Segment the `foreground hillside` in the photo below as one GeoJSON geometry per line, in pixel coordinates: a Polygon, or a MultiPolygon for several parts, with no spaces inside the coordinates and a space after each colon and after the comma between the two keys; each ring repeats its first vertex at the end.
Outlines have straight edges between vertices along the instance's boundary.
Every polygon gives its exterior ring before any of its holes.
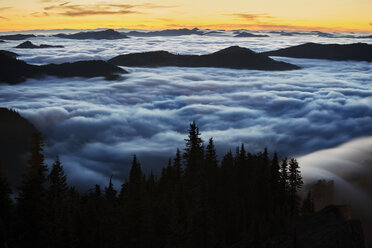
{"type": "Polygon", "coordinates": [[[253,154],[245,151],[244,145],[240,146],[235,154],[229,152],[218,162],[212,137],[206,146],[200,136],[199,130],[193,121],[190,125],[183,154],[178,148],[175,156],[163,170],[159,178],[152,174],[145,175],[136,156],[133,157],[129,178],[122,183],[119,194],[115,189],[111,179],[106,187],[94,186],[91,191],[80,193],[68,186],[61,162],[57,157],[49,173],[44,161],[42,140],[39,132],[32,135],[28,165],[24,172],[15,203],[10,198],[11,191],[4,174],[0,172],[0,193],[1,201],[0,216],[4,227],[1,234],[3,245],[11,247],[28,247],[31,243],[36,247],[189,247],[296,247],[351,247],[360,248],[364,247],[364,237],[360,222],[350,219],[347,207],[329,207],[318,213],[314,213],[314,205],[310,194],[302,201],[298,194],[303,183],[297,160],[284,158],[280,161],[275,153],[271,159],[266,148],[262,153],[253,154]]]}

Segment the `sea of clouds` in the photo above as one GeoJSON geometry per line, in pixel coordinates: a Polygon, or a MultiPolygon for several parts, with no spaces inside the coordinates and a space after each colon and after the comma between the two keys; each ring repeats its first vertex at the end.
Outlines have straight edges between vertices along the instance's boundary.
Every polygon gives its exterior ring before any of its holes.
{"type": "MultiPolygon", "coordinates": [[[[56,154],[60,156],[71,183],[87,189],[96,183],[107,184],[109,176],[113,175],[117,186],[127,177],[132,156],[137,154],[145,170],[157,172],[175,153],[175,147],[183,149],[189,123],[194,120],[200,128],[204,141],[213,136],[220,156],[244,142],[248,151],[256,152],[268,147],[271,152],[276,151],[282,156],[302,156],[319,150],[333,147],[357,138],[372,135],[372,63],[364,62],[277,58],[276,59],[302,66],[301,70],[278,72],[207,68],[180,68],[174,67],[152,68],[123,68],[131,72],[118,81],[106,81],[102,78],[86,79],[73,78],[67,79],[47,78],[40,80],[31,79],[20,85],[0,85],[0,106],[15,109],[32,122],[44,135],[46,145],[45,150],[50,165],[56,154]]],[[[24,41],[9,41],[0,44],[0,49],[13,51],[19,54],[21,59],[34,64],[57,63],[91,59],[109,59],[123,53],[163,50],[183,54],[206,54],[235,44],[257,51],[266,51],[309,42],[334,43],[372,42],[372,39],[328,38],[312,35],[282,36],[272,33],[271,37],[251,38],[240,38],[224,35],[131,38],[119,40],[71,40],[52,37],[39,37],[29,39],[36,44],[64,45],[66,48],[36,49],[18,49],[12,48],[24,41]]]]}

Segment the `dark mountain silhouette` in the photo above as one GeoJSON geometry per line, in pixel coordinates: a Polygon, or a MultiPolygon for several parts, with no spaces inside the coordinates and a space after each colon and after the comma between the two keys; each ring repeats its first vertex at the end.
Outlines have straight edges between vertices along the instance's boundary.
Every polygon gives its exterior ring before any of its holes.
{"type": "Polygon", "coordinates": [[[16,48],[23,48],[21,49],[29,48],[33,49],[38,48],[63,48],[63,46],[59,45],[48,45],[46,44],[36,45],[29,41],[26,41],[22,43],[15,47],[16,48]]]}
{"type": "Polygon", "coordinates": [[[316,36],[324,38],[346,38],[365,39],[372,38],[372,35],[361,35],[347,34],[333,33],[329,33],[318,31],[303,32],[283,31],[269,31],[269,33],[276,34],[278,34],[282,36],[295,36],[299,35],[310,36],[316,36]]]}
{"type": "Polygon", "coordinates": [[[222,34],[225,32],[221,31],[217,31],[213,30],[215,31],[208,31],[203,34],[205,35],[218,34],[222,34]]]}
{"type": "Polygon", "coordinates": [[[64,34],[62,33],[54,35],[56,37],[70,39],[105,39],[110,40],[128,38],[128,36],[111,29],[106,29],[108,30],[101,31],[97,31],[81,32],[73,34],[64,34]]]}
{"type": "Polygon", "coordinates": [[[246,32],[234,32],[234,34],[237,34],[233,37],[269,37],[269,35],[254,34],[246,32]]]}
{"type": "Polygon", "coordinates": [[[334,38],[335,36],[335,35],[331,33],[327,33],[319,31],[312,31],[308,34],[313,35],[317,35],[319,37],[330,38],[334,38]]]}
{"type": "Polygon", "coordinates": [[[196,28],[192,29],[189,29],[185,28],[183,29],[171,29],[156,31],[145,32],[137,31],[131,31],[123,34],[130,36],[144,37],[159,36],[174,36],[193,35],[191,34],[200,35],[204,35],[204,32],[196,28]]]}
{"type": "Polygon", "coordinates": [[[354,38],[367,39],[365,38],[371,39],[372,37],[372,35],[368,35],[366,36],[356,36],[352,37],[354,38]]]}
{"type": "Polygon", "coordinates": [[[35,35],[31,34],[16,34],[12,35],[4,35],[0,36],[0,39],[5,40],[24,40],[30,38],[36,37],[35,35]]]}
{"type": "Polygon", "coordinates": [[[13,52],[8,51],[4,50],[0,50],[0,55],[4,55],[14,58],[18,57],[19,55],[13,52]]]}
{"type": "Polygon", "coordinates": [[[269,31],[269,33],[278,34],[282,36],[289,36],[298,35],[302,35],[307,34],[303,32],[299,32],[283,31],[269,31]]]}
{"type": "Polygon", "coordinates": [[[88,78],[95,77],[104,77],[109,80],[114,80],[118,78],[120,74],[129,73],[121,68],[113,65],[101,60],[93,60],[91,61],[80,61],[71,63],[55,64],[50,64],[41,66],[41,72],[46,75],[61,77],[84,77],[88,78]]]}
{"type": "Polygon", "coordinates": [[[281,49],[262,53],[261,54],[269,56],[291,57],[298,58],[323,59],[336,60],[344,60],[367,61],[372,62],[372,45],[364,43],[342,44],[325,44],[308,43],[300,45],[281,49]]]}
{"type": "Polygon", "coordinates": [[[249,49],[236,46],[232,46],[214,53],[203,55],[178,55],[163,51],[159,51],[139,53],[135,53],[117,56],[110,60],[109,63],[124,66],[135,66],[156,67],[167,66],[190,67],[215,67],[224,68],[245,69],[268,70],[288,70],[299,69],[298,66],[283,62],[276,61],[264,55],[256,53],[249,49]]]}
{"type": "Polygon", "coordinates": [[[28,78],[35,78],[50,75],[48,76],[65,77],[85,77],[89,78],[94,77],[104,77],[109,80],[115,79],[119,78],[119,74],[127,73],[126,71],[116,66],[103,61],[81,61],[72,63],[54,64],[44,65],[40,66],[27,64],[26,62],[16,59],[13,54],[9,54],[2,52],[0,54],[0,65],[2,69],[0,72],[0,82],[4,82],[10,84],[14,84],[23,82],[28,78]]]}
{"type": "Polygon", "coordinates": [[[5,108],[0,108],[0,159],[3,165],[3,169],[8,176],[10,184],[14,188],[20,184],[22,172],[26,164],[27,157],[28,157],[27,153],[29,149],[29,143],[31,135],[36,131],[35,127],[31,123],[16,112],[5,108]]]}

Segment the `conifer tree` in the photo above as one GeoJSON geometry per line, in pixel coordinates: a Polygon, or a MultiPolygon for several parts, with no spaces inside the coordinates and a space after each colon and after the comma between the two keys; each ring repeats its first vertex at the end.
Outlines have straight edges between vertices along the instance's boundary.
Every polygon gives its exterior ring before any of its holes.
{"type": "Polygon", "coordinates": [[[142,200],[143,192],[143,176],[140,163],[137,160],[136,154],[133,157],[132,164],[129,177],[128,190],[128,195],[126,207],[127,222],[128,228],[128,232],[127,236],[128,238],[127,242],[127,247],[134,248],[141,247],[142,224],[140,220],[142,219],[142,210],[143,198],[142,200]]]}
{"type": "Polygon", "coordinates": [[[52,204],[55,205],[59,205],[63,200],[68,189],[66,180],[66,176],[63,169],[62,165],[59,159],[59,157],[57,157],[47,178],[48,182],[48,197],[52,204]]]}
{"type": "Polygon", "coordinates": [[[203,141],[200,137],[201,133],[200,135],[199,129],[196,125],[195,121],[193,121],[190,125],[188,132],[189,132],[188,137],[188,139],[185,139],[186,143],[186,146],[185,151],[183,156],[185,161],[186,169],[186,173],[191,175],[196,173],[199,170],[203,163],[204,152],[203,141]]]}
{"type": "Polygon", "coordinates": [[[55,162],[52,166],[51,172],[48,176],[48,180],[49,186],[47,192],[47,201],[48,209],[47,207],[48,221],[48,246],[53,248],[58,247],[64,247],[70,243],[68,239],[68,222],[67,210],[65,205],[66,201],[67,188],[66,177],[63,168],[59,159],[59,157],[57,157],[55,162]]]}
{"type": "Polygon", "coordinates": [[[119,224],[118,222],[120,215],[118,207],[117,195],[116,197],[117,192],[114,187],[112,180],[112,176],[111,176],[107,187],[105,187],[103,201],[103,207],[101,215],[102,223],[102,241],[103,247],[112,248],[118,246],[118,242],[119,238],[116,232],[118,228],[119,224]]]}
{"type": "Polygon", "coordinates": [[[105,187],[105,197],[107,201],[112,202],[116,201],[116,196],[117,192],[114,188],[112,181],[112,175],[110,178],[108,187],[105,187]]]}
{"type": "Polygon", "coordinates": [[[175,169],[175,172],[176,178],[180,179],[181,176],[183,171],[182,170],[181,164],[182,160],[181,153],[179,149],[177,147],[176,154],[176,155],[174,159],[173,165],[175,169]]]}
{"type": "Polygon", "coordinates": [[[132,187],[136,187],[137,190],[138,188],[141,184],[143,176],[140,163],[137,160],[137,158],[135,154],[133,157],[132,164],[130,172],[129,181],[129,185],[132,187]]]}
{"type": "Polygon", "coordinates": [[[298,214],[299,206],[299,198],[297,194],[298,192],[301,188],[303,184],[302,177],[299,170],[299,166],[297,161],[295,160],[297,159],[292,158],[289,163],[289,192],[290,196],[291,212],[292,215],[296,215],[298,214]]]}
{"type": "Polygon", "coordinates": [[[214,145],[213,138],[211,138],[210,137],[209,142],[206,148],[205,161],[206,159],[206,165],[208,169],[215,168],[217,167],[218,163],[218,161],[215,147],[214,145]]]}
{"type": "Polygon", "coordinates": [[[279,200],[280,195],[280,168],[277,153],[275,152],[273,156],[273,158],[271,162],[271,175],[270,179],[271,183],[271,190],[273,195],[274,203],[277,204],[279,200]]]}
{"type": "Polygon", "coordinates": [[[29,167],[26,167],[23,176],[21,185],[19,189],[19,195],[17,199],[18,207],[17,205],[18,222],[18,240],[19,242],[18,247],[30,247],[31,243],[34,247],[42,248],[47,247],[46,226],[46,207],[47,209],[46,200],[46,191],[45,187],[47,167],[44,163],[43,146],[42,138],[40,133],[34,133],[31,138],[30,155],[28,162],[29,167]]]}
{"type": "Polygon", "coordinates": [[[239,165],[244,166],[244,164],[246,160],[246,153],[244,144],[242,142],[239,153],[238,154],[238,164],[241,164],[239,165]]]}
{"type": "Polygon", "coordinates": [[[282,195],[286,194],[289,190],[288,181],[289,180],[288,163],[287,158],[284,158],[281,163],[280,166],[280,188],[282,192],[282,195]]]}

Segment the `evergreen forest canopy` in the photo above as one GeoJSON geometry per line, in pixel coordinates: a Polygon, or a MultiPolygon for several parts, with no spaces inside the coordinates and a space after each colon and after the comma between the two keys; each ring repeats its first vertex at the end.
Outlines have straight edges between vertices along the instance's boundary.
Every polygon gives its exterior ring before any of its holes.
{"type": "Polygon", "coordinates": [[[270,158],[267,149],[257,154],[246,152],[243,144],[237,148],[236,153],[228,152],[219,163],[212,137],[205,147],[198,128],[194,121],[189,128],[184,151],[177,150],[175,156],[163,170],[158,178],[152,174],[146,175],[142,172],[140,162],[134,154],[128,180],[121,185],[120,193],[116,191],[111,180],[103,189],[99,184],[86,193],[81,193],[67,185],[66,178],[61,161],[57,157],[49,172],[44,162],[42,137],[39,132],[32,135],[28,165],[24,172],[21,185],[14,201],[6,176],[0,172],[0,244],[3,247],[51,247],[106,247],[110,248],[121,247],[136,248],[151,247],[261,247],[271,236],[292,235],[294,222],[297,216],[310,214],[315,210],[310,195],[300,204],[301,200],[297,193],[303,184],[297,160],[285,158],[280,162],[276,153],[270,158]]]}

